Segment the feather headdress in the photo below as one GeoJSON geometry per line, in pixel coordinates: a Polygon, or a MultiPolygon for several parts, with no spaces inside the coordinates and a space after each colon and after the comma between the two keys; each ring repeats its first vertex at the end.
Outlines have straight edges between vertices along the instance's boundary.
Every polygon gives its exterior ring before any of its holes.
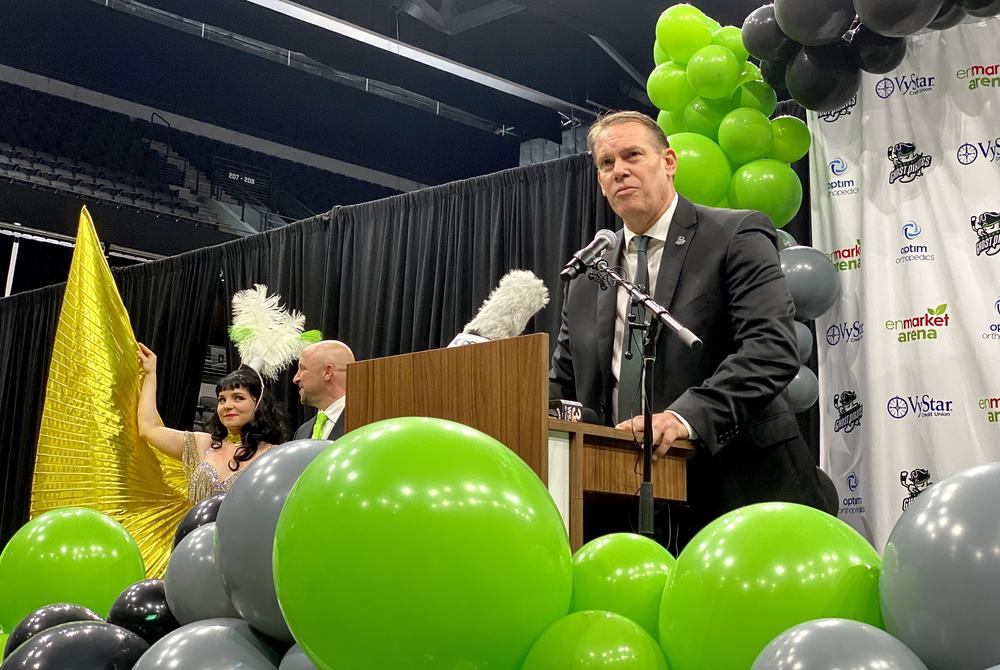
{"type": "Polygon", "coordinates": [[[258,372],[261,377],[270,380],[275,380],[282,371],[297,358],[306,346],[321,339],[321,333],[316,330],[303,332],[306,317],[298,311],[287,311],[281,304],[279,294],[267,296],[267,286],[255,283],[254,288],[237,292],[232,299],[233,322],[229,329],[230,337],[237,349],[244,364],[258,372]]]}

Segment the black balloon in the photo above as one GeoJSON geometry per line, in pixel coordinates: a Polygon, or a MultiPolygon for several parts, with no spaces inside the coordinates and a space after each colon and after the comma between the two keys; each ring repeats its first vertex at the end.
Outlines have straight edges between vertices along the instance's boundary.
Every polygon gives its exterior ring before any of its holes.
{"type": "Polygon", "coordinates": [[[904,38],[888,37],[879,34],[873,31],[866,26],[861,25],[854,32],[851,38],[850,47],[853,54],[861,69],[874,74],[884,74],[896,68],[902,61],[906,52],[906,42],[904,38]]]}
{"type": "Polygon", "coordinates": [[[44,606],[33,611],[18,623],[10,633],[3,651],[3,658],[7,657],[22,644],[38,634],[55,626],[71,622],[93,621],[102,622],[102,618],[90,609],[74,604],[63,603],[44,606]]]}
{"type": "Polygon", "coordinates": [[[778,58],[761,61],[760,66],[761,74],[764,81],[776,90],[787,91],[786,76],[786,70],[789,60],[782,58],[778,58]]]}
{"type": "Polygon", "coordinates": [[[87,621],[62,624],[42,632],[20,646],[0,664],[0,670],[131,670],[149,646],[144,640],[129,631],[108,623],[87,621]]]}
{"type": "Polygon", "coordinates": [[[951,0],[945,0],[943,5],[936,18],[929,24],[929,28],[935,30],[944,30],[952,27],[956,25],[964,19],[966,15],[965,11],[951,0]]]}
{"type": "Polygon", "coordinates": [[[155,579],[147,579],[131,585],[120,594],[112,606],[107,619],[109,623],[119,626],[138,635],[151,645],[180,626],[167,605],[163,580],[155,579]]]}
{"type": "Polygon", "coordinates": [[[851,0],[775,0],[774,5],[775,18],[782,31],[791,39],[803,45],[816,46],[834,42],[841,38],[850,27],[855,17],[855,11],[851,0]]]}
{"type": "Polygon", "coordinates": [[[831,111],[846,104],[857,92],[860,84],[861,76],[857,63],[846,42],[842,41],[833,44],[816,47],[804,47],[790,62],[786,71],[786,82],[789,94],[807,109],[819,112],[831,111]]]}
{"type": "Polygon", "coordinates": [[[938,15],[944,0],[853,0],[855,9],[862,23],[879,34],[891,37],[903,37],[915,33],[924,28],[938,15]]]}
{"type": "Polygon", "coordinates": [[[760,60],[774,59],[787,57],[795,51],[799,45],[787,36],[780,28],[775,17],[774,5],[765,5],[752,12],[745,20],[742,27],[742,39],[745,47],[751,55],[760,60]]]}
{"type": "Polygon", "coordinates": [[[216,522],[217,515],[225,494],[218,494],[200,502],[187,513],[178,526],[173,539],[173,548],[175,548],[186,535],[197,528],[208,523],[216,522]]]}
{"type": "Polygon", "coordinates": [[[954,0],[956,5],[960,6],[965,12],[972,16],[982,18],[989,17],[1000,14],[1000,0],[954,0]]]}

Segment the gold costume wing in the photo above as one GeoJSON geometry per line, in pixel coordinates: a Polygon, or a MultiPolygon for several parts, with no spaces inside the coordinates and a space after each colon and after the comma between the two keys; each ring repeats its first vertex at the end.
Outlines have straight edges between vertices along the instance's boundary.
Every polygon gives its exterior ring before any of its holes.
{"type": "Polygon", "coordinates": [[[190,508],[183,465],[148,445],[138,434],[136,415],[142,374],[131,324],[101,247],[87,207],[82,208],[77,239],[53,347],[34,470],[30,512],[31,518],[56,507],[79,506],[96,509],[120,522],[134,538],[142,552],[148,577],[163,577],[175,528],[190,508]]]}

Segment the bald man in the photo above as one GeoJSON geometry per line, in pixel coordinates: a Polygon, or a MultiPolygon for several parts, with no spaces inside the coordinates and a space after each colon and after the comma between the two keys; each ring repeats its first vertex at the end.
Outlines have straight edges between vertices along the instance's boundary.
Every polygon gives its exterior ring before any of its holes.
{"type": "Polygon", "coordinates": [[[350,348],[342,342],[334,340],[325,340],[310,345],[302,351],[293,381],[298,387],[301,404],[318,409],[317,416],[301,425],[294,434],[294,439],[324,439],[335,440],[343,434],[343,414],[346,398],[346,368],[356,360],[350,348]]]}

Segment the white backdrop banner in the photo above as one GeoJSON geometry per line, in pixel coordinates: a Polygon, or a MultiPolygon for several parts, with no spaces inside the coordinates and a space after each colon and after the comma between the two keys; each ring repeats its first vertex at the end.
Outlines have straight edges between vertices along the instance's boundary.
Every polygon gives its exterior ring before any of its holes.
{"type": "Polygon", "coordinates": [[[837,484],[841,501],[840,516],[881,550],[898,516],[921,491],[959,470],[1000,459],[1000,17],[910,37],[907,56],[897,69],[886,75],[864,74],[858,95],[844,108],[825,114],[810,113],[813,244],[829,256],[838,269],[843,294],[834,308],[816,322],[820,380],[821,464],[837,484]]]}

